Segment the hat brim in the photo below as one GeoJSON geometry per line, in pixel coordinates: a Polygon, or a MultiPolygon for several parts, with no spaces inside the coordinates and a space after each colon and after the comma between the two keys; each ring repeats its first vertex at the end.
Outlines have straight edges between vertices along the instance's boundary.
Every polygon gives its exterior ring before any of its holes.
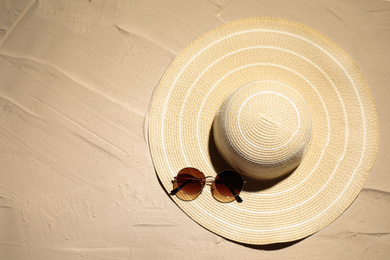
{"type": "Polygon", "coordinates": [[[270,244],[297,240],[312,234],[329,224],[344,212],[357,196],[362,188],[374,163],[377,153],[379,138],[376,110],[369,88],[357,66],[343,50],[328,38],[313,29],[298,23],[272,18],[251,18],[227,23],[201,36],[181,52],[168,68],[154,94],[149,115],[149,143],[153,162],[158,176],[167,193],[171,190],[173,177],[184,167],[196,167],[208,175],[213,175],[229,166],[221,159],[213,143],[212,127],[215,116],[226,97],[237,88],[256,81],[272,81],[287,85],[298,91],[308,104],[312,121],[312,136],[304,157],[298,168],[285,178],[274,181],[248,183],[241,194],[244,203],[220,203],[213,198],[207,186],[195,201],[185,201],[172,197],[176,204],[189,216],[202,226],[224,237],[239,242],[251,244],[270,244]]]}

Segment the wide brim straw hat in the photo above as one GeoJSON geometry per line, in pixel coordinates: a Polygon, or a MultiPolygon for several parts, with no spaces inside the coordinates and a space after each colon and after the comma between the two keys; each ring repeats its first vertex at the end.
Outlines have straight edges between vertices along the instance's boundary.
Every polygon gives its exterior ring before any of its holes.
{"type": "Polygon", "coordinates": [[[216,176],[221,170],[234,169],[243,176],[246,182],[240,195],[244,202],[222,203],[213,198],[211,190],[207,185],[196,199],[187,201],[171,195],[172,200],[190,217],[205,228],[227,239],[248,244],[266,244],[293,241],[313,234],[333,221],[345,211],[358,195],[363,186],[374,163],[377,153],[379,138],[376,110],[369,88],[356,64],[338,45],[317,31],[299,23],[273,18],[252,18],[227,23],[201,36],[182,51],[168,68],[155,91],[149,112],[149,145],[156,172],[162,185],[168,193],[172,190],[174,178],[181,169],[187,167],[197,168],[207,176],[216,176]]]}

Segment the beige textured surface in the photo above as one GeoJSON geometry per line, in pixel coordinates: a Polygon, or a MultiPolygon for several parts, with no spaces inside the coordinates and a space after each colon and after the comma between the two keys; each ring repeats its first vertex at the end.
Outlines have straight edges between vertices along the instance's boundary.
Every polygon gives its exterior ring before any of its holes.
{"type": "Polygon", "coordinates": [[[388,168],[389,112],[390,55],[388,49],[390,42],[390,2],[373,0],[327,1],[253,1],[249,0],[181,1],[117,1],[81,0],[35,1],[1,0],[0,5],[0,143],[2,150],[0,157],[0,259],[165,259],[169,258],[212,259],[240,258],[245,259],[316,259],[386,259],[390,254],[390,177],[388,168]],[[316,29],[340,45],[357,63],[370,87],[377,107],[381,137],[377,161],[360,195],[347,211],[334,222],[319,232],[297,243],[264,247],[246,246],[226,240],[206,230],[187,217],[168,197],[159,183],[152,164],[145,136],[145,119],[152,94],[165,70],[178,53],[197,37],[227,21],[256,16],[278,17],[303,23],[316,29]]]}

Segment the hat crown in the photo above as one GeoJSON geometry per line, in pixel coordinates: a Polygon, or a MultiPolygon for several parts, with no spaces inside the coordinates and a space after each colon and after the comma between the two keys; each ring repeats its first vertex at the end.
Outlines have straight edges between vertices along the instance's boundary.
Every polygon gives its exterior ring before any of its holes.
{"type": "Polygon", "coordinates": [[[302,159],[311,135],[311,123],[310,114],[306,103],[300,94],[288,86],[281,83],[270,81],[258,81],[241,87],[228,96],[222,105],[214,121],[214,137],[218,150],[227,162],[239,172],[249,177],[259,179],[273,179],[289,173],[297,167],[302,159]]]}

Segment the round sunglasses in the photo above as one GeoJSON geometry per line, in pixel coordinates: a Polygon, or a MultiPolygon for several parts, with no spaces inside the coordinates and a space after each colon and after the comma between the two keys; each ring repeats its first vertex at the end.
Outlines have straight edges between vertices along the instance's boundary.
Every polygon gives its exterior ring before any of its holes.
{"type": "Polygon", "coordinates": [[[238,173],[234,171],[228,170],[223,171],[219,173],[215,177],[211,176],[205,176],[200,170],[191,167],[187,167],[179,171],[173,182],[173,189],[169,195],[177,195],[180,199],[187,200],[192,200],[198,197],[202,191],[208,180],[212,180],[211,185],[211,190],[214,198],[221,202],[229,202],[236,200],[239,204],[243,201],[239,195],[243,188],[244,182],[242,176],[238,173]]]}

